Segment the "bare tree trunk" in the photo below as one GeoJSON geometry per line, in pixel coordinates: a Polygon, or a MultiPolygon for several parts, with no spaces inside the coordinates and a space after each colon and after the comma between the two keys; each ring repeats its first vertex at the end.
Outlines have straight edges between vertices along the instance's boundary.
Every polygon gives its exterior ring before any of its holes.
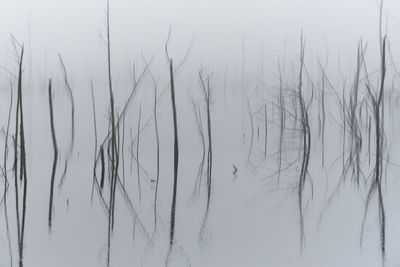
{"type": "Polygon", "coordinates": [[[175,98],[174,75],[173,67],[173,63],[172,58],[169,63],[170,69],[170,81],[171,95],[172,109],[174,133],[174,175],[173,190],[173,194],[171,208],[170,236],[169,238],[170,244],[170,251],[174,243],[175,223],[176,205],[178,174],[179,152],[177,124],[177,116],[175,98]]]}
{"type": "Polygon", "coordinates": [[[54,123],[53,105],[52,100],[52,87],[51,80],[50,78],[48,90],[49,104],[50,122],[52,137],[54,153],[53,164],[51,176],[50,191],[49,207],[48,224],[49,229],[51,232],[52,222],[53,200],[54,184],[56,169],[58,155],[58,151],[56,137],[54,123]]]}

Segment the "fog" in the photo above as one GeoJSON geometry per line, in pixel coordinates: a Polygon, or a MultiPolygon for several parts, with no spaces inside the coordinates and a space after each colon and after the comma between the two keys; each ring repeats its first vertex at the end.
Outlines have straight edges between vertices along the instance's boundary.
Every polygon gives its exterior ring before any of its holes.
{"type": "Polygon", "coordinates": [[[85,0],[3,0],[0,4],[0,193],[0,266],[233,266],[333,266],[399,266],[400,215],[399,208],[400,125],[396,115],[400,110],[399,70],[400,42],[397,32],[400,22],[400,4],[396,1],[352,0],[265,0],[171,1],[85,0]]]}
{"type": "MultiPolygon", "coordinates": [[[[248,67],[255,66],[259,48],[263,48],[265,54],[275,59],[286,54],[291,56],[297,50],[301,29],[313,54],[325,54],[328,48],[334,59],[340,52],[344,65],[348,64],[348,57],[353,54],[360,37],[367,41],[371,50],[377,47],[379,4],[375,1],[320,1],[316,0],[298,1],[282,1],[150,1],[116,1],[111,4],[111,28],[114,65],[118,67],[126,62],[140,61],[142,51],[147,56],[155,55],[160,62],[164,62],[164,44],[171,24],[173,35],[170,48],[175,58],[181,56],[182,47],[187,46],[194,34],[195,38],[189,63],[197,68],[200,63],[209,63],[216,67],[240,65],[241,59],[242,39],[246,50],[246,60],[248,67]]],[[[40,71],[43,77],[56,75],[50,70],[57,62],[55,55],[60,53],[70,60],[72,67],[85,75],[101,70],[104,64],[104,57],[100,57],[104,51],[105,17],[105,1],[2,1],[0,14],[2,18],[0,29],[3,44],[7,44],[10,33],[26,44],[30,52],[29,57],[36,71],[40,71]]],[[[388,32],[395,31],[399,24],[398,17],[400,10],[397,1],[385,1],[385,18],[383,23],[387,25],[388,32]]],[[[393,33],[392,42],[396,43],[397,37],[393,33]]]]}

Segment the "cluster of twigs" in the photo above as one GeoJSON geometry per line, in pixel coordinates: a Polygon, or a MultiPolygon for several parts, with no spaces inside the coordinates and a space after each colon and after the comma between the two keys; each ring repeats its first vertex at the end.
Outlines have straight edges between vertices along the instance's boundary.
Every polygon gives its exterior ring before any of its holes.
{"type": "Polygon", "coordinates": [[[309,177],[308,170],[309,161],[310,157],[311,135],[310,128],[308,111],[309,105],[306,105],[302,91],[303,76],[304,62],[304,42],[302,36],[301,40],[300,59],[300,67],[298,89],[298,94],[300,106],[301,116],[302,137],[303,137],[302,161],[301,170],[298,182],[298,200],[299,212],[300,234],[300,244],[301,248],[303,247],[305,238],[304,229],[304,212],[303,197],[304,189],[307,177],[309,177]]]}

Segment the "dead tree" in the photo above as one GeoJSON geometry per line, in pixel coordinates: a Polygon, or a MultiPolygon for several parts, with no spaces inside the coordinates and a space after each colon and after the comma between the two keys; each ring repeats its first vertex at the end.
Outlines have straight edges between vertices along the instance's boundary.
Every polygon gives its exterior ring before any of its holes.
{"type": "Polygon", "coordinates": [[[52,138],[54,154],[52,170],[51,174],[50,191],[49,207],[48,220],[48,226],[50,231],[51,231],[52,223],[53,201],[53,197],[54,187],[56,168],[57,164],[58,152],[56,137],[54,123],[53,103],[52,100],[52,87],[51,80],[50,78],[49,83],[48,92],[49,104],[50,122],[52,138]]]}

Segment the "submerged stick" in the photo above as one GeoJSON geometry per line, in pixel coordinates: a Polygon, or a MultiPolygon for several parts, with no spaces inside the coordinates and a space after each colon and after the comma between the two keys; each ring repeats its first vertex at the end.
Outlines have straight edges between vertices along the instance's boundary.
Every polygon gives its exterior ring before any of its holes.
{"type": "Polygon", "coordinates": [[[8,245],[9,249],[10,265],[12,267],[13,265],[13,257],[10,233],[9,226],[8,214],[7,203],[7,193],[9,185],[7,174],[7,168],[8,146],[8,139],[10,122],[12,107],[13,100],[13,96],[12,87],[11,89],[10,102],[7,126],[5,137],[4,157],[3,162],[4,187],[3,199],[4,211],[6,225],[7,235],[8,245]]]}
{"type": "Polygon", "coordinates": [[[101,145],[100,148],[101,167],[101,177],[100,186],[102,192],[104,186],[105,172],[105,165],[104,152],[103,145],[101,145]]]}
{"type": "Polygon", "coordinates": [[[322,95],[321,100],[322,118],[322,127],[321,131],[322,137],[321,136],[322,152],[322,165],[324,168],[325,162],[325,125],[326,121],[325,106],[325,76],[323,73],[322,78],[322,95]]]}
{"type": "Polygon", "coordinates": [[[72,153],[74,143],[75,133],[75,115],[74,117],[75,111],[75,107],[73,95],[72,90],[68,81],[67,71],[62,58],[60,54],[58,55],[60,64],[64,77],[64,82],[67,89],[68,94],[71,105],[71,136],[70,145],[69,149],[68,156],[72,153]]]}
{"type": "Polygon", "coordinates": [[[247,161],[249,164],[253,145],[254,132],[253,119],[251,107],[249,98],[247,97],[246,96],[246,101],[248,108],[248,112],[249,112],[251,132],[249,148],[248,152],[247,161]]]}
{"type": "Polygon", "coordinates": [[[206,210],[200,232],[200,239],[204,241],[204,237],[206,224],[208,217],[210,206],[211,195],[212,183],[212,161],[213,157],[212,148],[212,138],[211,117],[210,104],[211,100],[210,83],[210,77],[208,76],[206,82],[203,77],[201,71],[199,75],[200,77],[201,87],[203,91],[204,98],[206,103],[207,121],[207,134],[208,140],[207,163],[207,199],[206,210]]]}
{"type": "Polygon", "coordinates": [[[61,56],[59,53],[59,60],[60,64],[64,77],[64,82],[67,89],[68,94],[71,105],[71,138],[69,148],[69,150],[66,157],[64,165],[64,171],[61,178],[60,182],[58,186],[59,191],[61,191],[66,177],[68,166],[68,162],[71,156],[73,150],[75,135],[75,120],[74,116],[75,112],[75,107],[73,95],[72,90],[68,81],[67,71],[61,56]]]}
{"type": "Polygon", "coordinates": [[[139,155],[140,137],[140,133],[141,115],[141,104],[139,107],[139,115],[137,133],[137,139],[136,154],[137,172],[137,180],[138,188],[139,200],[139,204],[141,201],[141,195],[142,193],[140,179],[140,172],[139,155]]]}
{"type": "Polygon", "coordinates": [[[284,133],[285,121],[285,114],[284,110],[285,108],[285,104],[283,92],[282,79],[280,63],[278,60],[279,80],[279,99],[280,119],[280,124],[279,143],[278,164],[278,172],[277,183],[279,187],[281,173],[282,165],[282,150],[284,133]]]}
{"type": "Polygon", "coordinates": [[[93,163],[93,178],[92,185],[91,202],[93,199],[93,195],[95,183],[98,183],[97,178],[96,170],[97,164],[97,145],[98,147],[97,130],[96,113],[95,102],[94,91],[93,80],[91,80],[91,95],[92,103],[93,121],[94,135],[95,147],[93,163]]]}
{"type": "Polygon", "coordinates": [[[159,134],[158,130],[157,111],[157,87],[155,81],[154,83],[154,103],[153,112],[155,129],[156,147],[156,182],[154,198],[154,233],[156,232],[157,228],[157,200],[158,194],[159,180],[160,172],[159,168],[160,162],[160,153],[159,134]]]}
{"type": "Polygon", "coordinates": [[[194,99],[192,99],[192,107],[199,136],[202,146],[202,154],[200,163],[198,168],[194,189],[191,198],[194,200],[199,194],[201,188],[204,169],[204,165],[206,152],[205,135],[204,136],[203,126],[200,108],[199,104],[194,101],[194,99]]]}
{"type": "Polygon", "coordinates": [[[267,117],[267,111],[266,104],[264,104],[264,121],[265,127],[264,144],[264,159],[266,159],[267,155],[267,140],[268,134],[267,117]]]}

